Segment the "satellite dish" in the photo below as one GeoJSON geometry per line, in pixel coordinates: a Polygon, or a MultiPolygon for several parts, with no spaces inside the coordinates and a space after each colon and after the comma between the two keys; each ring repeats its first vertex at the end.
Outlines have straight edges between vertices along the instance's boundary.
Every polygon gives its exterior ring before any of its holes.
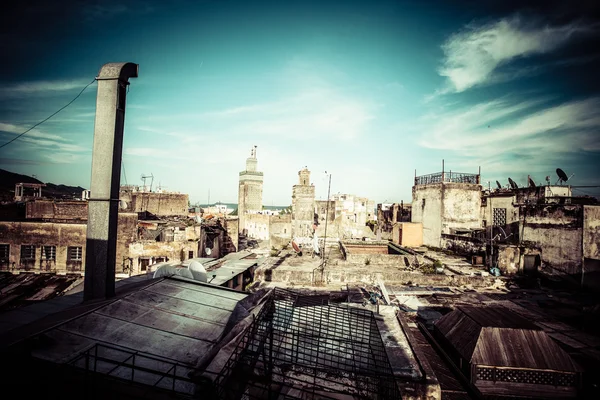
{"type": "Polygon", "coordinates": [[[207,256],[208,255],[210,256],[212,252],[213,251],[209,248],[205,248],[205,252],[207,256]]]}
{"type": "Polygon", "coordinates": [[[550,185],[550,176],[546,176],[545,181],[546,179],[547,184],[550,185]]]}
{"type": "Polygon", "coordinates": [[[518,189],[518,186],[509,176],[508,180],[512,189],[518,189]]]}
{"type": "Polygon", "coordinates": [[[536,185],[534,181],[533,181],[531,177],[528,177],[528,181],[529,187],[536,187],[536,185]]]}
{"type": "Polygon", "coordinates": [[[126,210],[128,205],[126,201],[124,200],[119,200],[119,208],[122,210],[126,210]]]}
{"type": "Polygon", "coordinates": [[[496,180],[496,182],[498,189],[502,189],[502,186],[498,180],[496,180]]]}
{"type": "Polygon", "coordinates": [[[565,172],[562,169],[558,168],[557,167],[556,172],[559,178],[557,182],[558,183],[559,181],[562,185],[562,183],[567,181],[575,174],[571,174],[571,176],[567,176],[565,172]]]}
{"type": "Polygon", "coordinates": [[[292,246],[294,250],[298,253],[302,252],[301,251],[299,247],[294,240],[293,242],[292,240],[292,246]]]}

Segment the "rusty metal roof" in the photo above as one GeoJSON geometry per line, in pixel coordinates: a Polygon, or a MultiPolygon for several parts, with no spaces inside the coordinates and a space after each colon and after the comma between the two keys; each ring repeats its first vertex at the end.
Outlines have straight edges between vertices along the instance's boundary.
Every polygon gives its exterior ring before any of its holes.
{"type": "Polygon", "coordinates": [[[578,372],[582,370],[573,361],[569,355],[540,328],[519,315],[503,307],[493,306],[480,307],[474,306],[459,306],[455,310],[439,319],[435,324],[435,328],[441,333],[454,348],[462,358],[473,364],[497,367],[509,367],[578,372]]]}

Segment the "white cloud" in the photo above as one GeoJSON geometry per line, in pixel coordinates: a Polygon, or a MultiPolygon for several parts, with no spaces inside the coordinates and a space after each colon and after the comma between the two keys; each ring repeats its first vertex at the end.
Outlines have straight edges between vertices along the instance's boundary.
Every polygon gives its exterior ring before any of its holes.
{"type": "Polygon", "coordinates": [[[69,91],[80,90],[90,83],[91,79],[77,79],[73,80],[40,81],[24,82],[0,85],[0,99],[16,98],[21,97],[46,95],[69,91]]]}
{"type": "Polygon", "coordinates": [[[476,171],[476,166],[482,166],[486,177],[496,179],[511,175],[522,184],[526,182],[526,173],[532,173],[539,181],[564,162],[575,163],[584,154],[600,152],[600,138],[597,133],[600,126],[600,97],[593,97],[582,100],[571,101],[550,106],[546,104],[546,99],[518,102],[508,98],[482,103],[471,107],[457,108],[445,112],[423,117],[418,125],[417,129],[425,133],[419,140],[418,144],[426,148],[446,151],[445,158],[456,160],[454,168],[468,168],[468,171],[476,171]]]}
{"type": "Polygon", "coordinates": [[[552,52],[566,45],[575,38],[596,33],[599,27],[576,22],[557,26],[545,25],[538,21],[526,21],[523,17],[516,15],[483,25],[470,24],[463,30],[451,36],[442,46],[445,55],[442,66],[438,71],[441,76],[447,77],[449,86],[443,92],[462,92],[472,87],[516,78],[531,71],[524,72],[517,70],[508,73],[498,74],[497,69],[517,58],[552,52]]]}

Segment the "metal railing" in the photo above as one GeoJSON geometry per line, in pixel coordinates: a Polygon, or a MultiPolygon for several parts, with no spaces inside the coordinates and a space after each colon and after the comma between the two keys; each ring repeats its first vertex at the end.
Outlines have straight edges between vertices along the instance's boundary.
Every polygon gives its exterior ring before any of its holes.
{"type": "Polygon", "coordinates": [[[96,343],[67,363],[67,365],[84,369],[85,371],[94,373],[93,378],[104,376],[133,384],[140,384],[146,386],[146,393],[152,390],[164,390],[175,393],[184,397],[191,397],[194,393],[196,385],[194,381],[187,376],[194,368],[160,357],[104,344],[96,343]]]}
{"type": "Polygon", "coordinates": [[[443,182],[463,183],[476,184],[480,184],[480,175],[476,174],[457,172],[453,172],[441,172],[425,175],[415,177],[415,185],[421,185],[438,183],[443,182]]]}

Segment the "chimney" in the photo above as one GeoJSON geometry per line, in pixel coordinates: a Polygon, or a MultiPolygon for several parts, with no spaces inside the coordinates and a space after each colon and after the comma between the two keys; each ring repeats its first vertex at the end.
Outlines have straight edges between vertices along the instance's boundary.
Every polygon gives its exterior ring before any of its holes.
{"type": "Polygon", "coordinates": [[[88,217],[86,247],[84,289],[84,300],[102,299],[115,296],[115,268],[120,176],[126,96],[129,78],[138,77],[138,65],[133,63],[109,63],[102,66],[96,79],[98,83],[92,161],[92,170],[90,190],[90,197],[88,201],[88,217]]]}

